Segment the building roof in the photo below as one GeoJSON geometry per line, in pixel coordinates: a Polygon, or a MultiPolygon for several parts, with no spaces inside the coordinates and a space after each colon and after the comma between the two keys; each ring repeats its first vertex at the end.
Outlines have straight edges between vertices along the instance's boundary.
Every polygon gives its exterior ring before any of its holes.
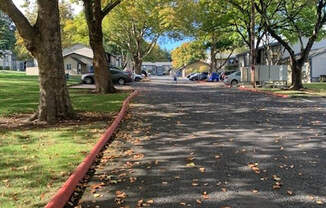
{"type": "Polygon", "coordinates": [[[160,66],[172,66],[172,62],[143,62],[143,65],[160,66]]]}
{"type": "Polygon", "coordinates": [[[92,49],[82,44],[76,44],[68,48],[64,49],[63,50],[63,56],[65,57],[69,55],[74,54],[80,55],[88,58],[93,59],[94,55],[92,49]]]}
{"type": "MultiPolygon", "coordinates": [[[[326,53],[326,47],[322,47],[324,48],[320,48],[311,50],[308,57],[309,59],[326,53]]],[[[290,56],[287,56],[281,59],[284,60],[282,61],[286,60],[290,58],[290,56]]],[[[298,56],[302,53],[297,53],[296,56],[298,56]]]]}

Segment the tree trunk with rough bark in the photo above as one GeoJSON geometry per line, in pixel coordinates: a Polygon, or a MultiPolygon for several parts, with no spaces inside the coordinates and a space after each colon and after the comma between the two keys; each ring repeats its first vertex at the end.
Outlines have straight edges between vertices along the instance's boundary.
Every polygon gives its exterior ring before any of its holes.
{"type": "Polygon", "coordinates": [[[215,46],[212,45],[210,53],[211,59],[210,69],[210,73],[215,72],[217,67],[217,61],[216,54],[216,50],[215,46]]]}
{"type": "Polygon", "coordinates": [[[54,123],[61,119],[65,119],[73,117],[74,114],[66,84],[61,42],[60,26],[60,22],[58,5],[58,1],[54,0],[42,0],[37,1],[38,7],[38,15],[36,23],[32,26],[26,18],[15,6],[11,1],[0,0],[0,9],[7,13],[14,22],[20,34],[24,40],[26,47],[38,61],[40,88],[40,98],[38,110],[34,115],[32,119],[36,119],[50,123],[54,123]]]}
{"type": "Polygon", "coordinates": [[[140,58],[136,56],[135,58],[134,56],[134,65],[136,74],[141,74],[142,68],[142,62],[141,58],[140,58]]]}
{"type": "Polygon", "coordinates": [[[90,45],[93,51],[94,56],[93,61],[94,72],[95,76],[96,92],[104,94],[107,93],[111,93],[116,92],[112,81],[112,76],[110,71],[108,62],[107,58],[103,44],[103,38],[102,21],[104,17],[101,8],[101,1],[97,0],[93,3],[89,1],[84,1],[85,14],[88,26],[89,32],[90,45]]]}
{"type": "Polygon", "coordinates": [[[295,60],[295,58],[290,58],[292,75],[292,80],[291,89],[296,90],[302,89],[303,88],[302,79],[302,69],[303,65],[304,65],[302,61],[295,60]]]}

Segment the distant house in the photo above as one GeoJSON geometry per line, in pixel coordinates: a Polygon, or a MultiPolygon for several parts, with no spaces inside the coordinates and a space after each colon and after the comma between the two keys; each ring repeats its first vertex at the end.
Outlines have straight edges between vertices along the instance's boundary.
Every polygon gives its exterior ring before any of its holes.
{"type": "MultiPolygon", "coordinates": [[[[93,59],[94,55],[92,49],[85,45],[81,44],[76,44],[68,48],[63,49],[64,67],[66,75],[67,74],[74,75],[83,74],[91,72],[93,72],[93,59]]],[[[112,66],[120,68],[122,65],[120,56],[115,56],[108,53],[107,54],[107,58],[109,62],[109,66],[112,66]]],[[[31,75],[38,75],[38,69],[39,68],[35,67],[33,68],[29,68],[26,70],[26,74],[31,75]]]]}
{"type": "Polygon", "coordinates": [[[190,74],[196,72],[208,72],[210,68],[210,66],[209,64],[202,61],[197,61],[197,62],[189,64],[185,66],[178,69],[177,68],[177,73],[183,77],[185,77],[190,74]]]}
{"type": "MultiPolygon", "coordinates": [[[[231,55],[227,53],[219,53],[216,55],[217,65],[216,67],[219,69],[225,70],[226,69],[233,69],[238,68],[238,60],[236,55],[231,55]]],[[[208,59],[205,61],[209,64],[211,63],[211,59],[209,56],[208,59]]]]}
{"type": "Polygon", "coordinates": [[[0,50],[0,70],[10,70],[21,71],[25,71],[26,63],[27,62],[17,60],[16,56],[12,51],[8,50],[0,50]]]}
{"type": "MultiPolygon", "coordinates": [[[[310,82],[319,81],[321,75],[326,75],[326,39],[314,43],[310,53],[308,57],[308,60],[303,69],[303,78],[305,82],[310,82]]],[[[257,57],[256,61],[257,65],[280,65],[282,64],[289,65],[290,61],[289,58],[290,58],[289,54],[280,43],[276,42],[269,45],[269,51],[267,51],[267,47],[258,47],[257,57]]],[[[250,67],[250,51],[245,52],[237,55],[238,60],[239,64],[239,67],[250,67]]],[[[298,57],[300,54],[300,44],[296,42],[292,47],[297,55],[298,57]]],[[[304,44],[305,42],[308,40],[304,40],[304,44]]]]}
{"type": "Polygon", "coordinates": [[[153,75],[157,75],[159,76],[163,75],[167,75],[172,68],[172,62],[143,62],[142,66],[142,70],[144,70],[148,72],[153,75]]]}

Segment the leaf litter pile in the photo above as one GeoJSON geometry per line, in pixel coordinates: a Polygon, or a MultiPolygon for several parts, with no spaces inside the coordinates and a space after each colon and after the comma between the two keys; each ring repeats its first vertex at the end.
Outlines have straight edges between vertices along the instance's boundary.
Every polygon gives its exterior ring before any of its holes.
{"type": "MultiPolygon", "coordinates": [[[[121,183],[135,184],[139,179],[133,175],[135,172],[134,168],[142,164],[138,162],[146,156],[142,153],[135,152],[132,148],[133,147],[141,144],[143,140],[148,140],[150,133],[150,126],[143,126],[143,124],[137,116],[129,114],[127,114],[118,131],[114,136],[114,141],[106,146],[104,150],[98,158],[83,182],[77,189],[74,195],[78,195],[75,200],[71,200],[65,207],[73,207],[77,208],[86,207],[93,207],[100,208],[100,205],[92,206],[83,204],[83,198],[84,191],[89,196],[92,203],[96,203],[96,200],[104,198],[108,194],[113,196],[116,207],[123,208],[131,207],[125,203],[128,196],[125,190],[115,190],[115,187],[121,183]],[[123,165],[119,164],[119,166],[111,165],[123,160],[123,165]],[[133,136],[130,135],[132,131],[133,136]]],[[[149,207],[154,203],[154,199],[139,199],[137,202],[137,208],[145,207],[149,207]]],[[[158,165],[158,161],[156,160],[146,164],[149,168],[153,165],[158,165]]],[[[141,185],[138,189],[142,189],[141,185]]]]}

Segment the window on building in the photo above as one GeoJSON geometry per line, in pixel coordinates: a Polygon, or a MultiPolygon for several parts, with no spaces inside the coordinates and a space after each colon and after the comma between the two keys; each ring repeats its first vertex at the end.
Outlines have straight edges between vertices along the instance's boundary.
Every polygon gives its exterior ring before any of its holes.
{"type": "Polygon", "coordinates": [[[71,70],[71,64],[67,64],[66,67],[67,70],[71,70]]]}

